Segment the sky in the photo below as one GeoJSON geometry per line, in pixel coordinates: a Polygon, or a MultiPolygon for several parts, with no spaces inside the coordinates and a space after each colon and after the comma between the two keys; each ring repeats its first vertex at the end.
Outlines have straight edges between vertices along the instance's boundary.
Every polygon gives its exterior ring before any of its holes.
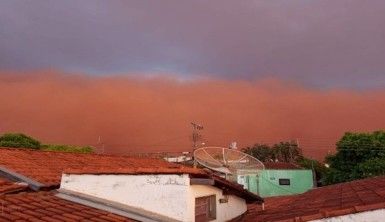
{"type": "Polygon", "coordinates": [[[165,151],[184,151],[190,149],[190,122],[195,121],[205,126],[203,134],[205,142],[210,145],[225,146],[235,140],[242,148],[256,143],[271,143],[298,138],[307,155],[322,158],[327,152],[333,152],[335,142],[347,131],[372,131],[384,128],[385,96],[385,2],[381,0],[361,1],[335,0],[284,0],[254,1],[204,0],[122,1],[84,1],[3,0],[0,4],[0,132],[23,132],[39,138],[47,143],[61,143],[98,146],[97,141],[104,142],[108,152],[115,153],[165,151]]]}
{"type": "Polygon", "coordinates": [[[53,69],[69,72],[79,72],[95,75],[138,73],[145,75],[153,73],[173,73],[184,79],[190,79],[195,76],[207,76],[230,79],[260,79],[272,77],[299,82],[312,87],[325,88],[341,87],[358,89],[379,88],[385,84],[385,42],[385,27],[382,23],[385,19],[385,2],[381,0],[361,1],[335,0],[297,0],[289,1],[283,0],[261,1],[249,0],[237,1],[223,0],[203,1],[172,0],[156,1],[142,0],[116,1],[81,1],[5,0],[0,2],[0,58],[0,68],[8,70],[53,69]]]}

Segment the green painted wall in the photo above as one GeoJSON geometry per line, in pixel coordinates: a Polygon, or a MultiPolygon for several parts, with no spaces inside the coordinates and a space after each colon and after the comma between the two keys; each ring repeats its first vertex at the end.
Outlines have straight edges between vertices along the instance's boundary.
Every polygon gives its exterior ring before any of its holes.
{"type": "Polygon", "coordinates": [[[264,197],[278,196],[287,195],[297,194],[305,192],[313,187],[313,174],[312,170],[303,169],[291,170],[279,170],[267,169],[263,170],[258,178],[254,175],[250,175],[245,178],[246,186],[250,191],[258,194],[259,196],[264,197]],[[279,179],[290,179],[290,185],[279,185],[279,179]]]}

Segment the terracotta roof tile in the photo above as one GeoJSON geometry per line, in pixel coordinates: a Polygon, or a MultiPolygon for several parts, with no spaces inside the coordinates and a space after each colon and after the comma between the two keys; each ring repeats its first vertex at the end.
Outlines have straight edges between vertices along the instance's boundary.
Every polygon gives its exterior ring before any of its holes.
{"type": "MultiPolygon", "coordinates": [[[[41,183],[46,187],[56,187],[60,185],[61,177],[63,173],[81,174],[189,174],[195,177],[209,177],[215,179],[215,185],[221,188],[225,187],[236,195],[245,198],[248,202],[263,201],[260,197],[246,190],[241,186],[237,184],[215,176],[201,169],[194,168],[167,162],[161,159],[147,158],[136,158],[123,156],[88,154],[40,151],[24,149],[4,148],[0,148],[0,166],[3,166],[10,170],[41,183]]],[[[37,205],[43,203],[33,203],[37,205]]]]}
{"type": "Polygon", "coordinates": [[[27,185],[25,184],[13,182],[5,178],[1,177],[0,178],[0,194],[10,193],[19,191],[27,189],[27,185]]]}
{"type": "Polygon", "coordinates": [[[93,208],[81,205],[56,197],[54,191],[47,192],[45,191],[39,191],[39,192],[11,194],[1,195],[0,200],[2,204],[2,212],[0,215],[0,221],[15,221],[19,220],[38,221],[90,221],[94,220],[109,221],[134,221],[134,220],[93,208]],[[21,205],[13,205],[15,198],[20,204],[20,200],[23,204],[21,205]],[[41,203],[45,202],[45,207],[38,205],[32,203],[41,203]]]}
{"type": "Polygon", "coordinates": [[[65,169],[62,173],[77,174],[163,174],[176,173],[185,174],[202,175],[206,175],[206,172],[200,169],[193,168],[189,167],[186,167],[182,165],[178,165],[174,166],[174,164],[167,168],[163,167],[155,168],[149,167],[151,168],[139,167],[121,167],[117,168],[113,166],[104,167],[100,168],[96,167],[72,168],[65,169]]]}
{"type": "Polygon", "coordinates": [[[249,205],[247,214],[241,221],[278,221],[282,220],[297,221],[306,221],[357,213],[360,212],[385,208],[385,176],[382,176],[333,185],[314,189],[302,194],[289,196],[265,198],[265,210],[262,210],[260,206],[253,204],[249,205]]]}
{"type": "MultiPolygon", "coordinates": [[[[177,164],[167,162],[160,159],[146,158],[136,158],[124,156],[89,154],[40,151],[24,149],[6,148],[0,148],[0,165],[8,169],[41,183],[47,187],[60,185],[60,182],[62,174],[65,169],[71,169],[75,172],[80,173],[147,173],[193,173],[194,171],[189,167],[183,167],[177,164]]],[[[195,174],[200,172],[195,169],[195,174]]]]}
{"type": "Polygon", "coordinates": [[[264,162],[265,169],[303,169],[303,168],[293,163],[281,162],[264,162]]]}

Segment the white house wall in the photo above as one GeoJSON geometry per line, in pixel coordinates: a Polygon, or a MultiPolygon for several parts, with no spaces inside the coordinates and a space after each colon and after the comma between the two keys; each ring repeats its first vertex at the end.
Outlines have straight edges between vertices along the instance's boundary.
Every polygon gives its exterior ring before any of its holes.
{"type": "Polygon", "coordinates": [[[314,220],[311,222],[384,222],[385,220],[385,210],[383,209],[379,209],[381,210],[376,210],[359,213],[346,215],[342,216],[327,218],[319,220],[314,220]]]}
{"type": "Polygon", "coordinates": [[[142,209],[156,213],[180,221],[193,222],[195,219],[195,198],[213,195],[216,195],[216,210],[218,222],[227,221],[241,215],[246,212],[247,208],[245,200],[236,196],[228,195],[228,203],[219,203],[219,199],[224,198],[222,190],[210,185],[190,185],[190,179],[188,174],[180,175],[88,175],[90,174],[75,175],[63,174],[61,182],[61,189],[77,192],[96,197],[124,204],[128,206],[142,209]]]}
{"type": "Polygon", "coordinates": [[[212,186],[200,185],[190,185],[190,200],[188,205],[189,207],[189,213],[191,220],[188,221],[194,221],[195,217],[195,198],[213,195],[216,195],[216,207],[217,217],[215,221],[220,222],[227,221],[241,215],[247,211],[247,206],[245,200],[236,196],[228,195],[228,203],[219,203],[219,199],[226,197],[222,193],[221,189],[212,186]]]}
{"type": "Polygon", "coordinates": [[[190,182],[188,175],[68,175],[64,174],[61,183],[61,188],[117,202],[133,207],[140,208],[181,221],[190,221],[190,217],[187,211],[189,203],[188,189],[190,182]]]}

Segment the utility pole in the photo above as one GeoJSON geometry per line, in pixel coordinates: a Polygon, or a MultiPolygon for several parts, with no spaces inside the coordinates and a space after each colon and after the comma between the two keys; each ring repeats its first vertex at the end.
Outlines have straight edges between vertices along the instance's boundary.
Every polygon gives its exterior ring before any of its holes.
{"type": "MultiPolygon", "coordinates": [[[[199,134],[199,130],[203,130],[203,126],[199,124],[192,122],[191,121],[192,131],[192,149],[192,158],[194,153],[198,146],[198,142],[201,138],[201,135],[199,134]]],[[[194,160],[194,168],[197,165],[195,159],[194,160]]]]}

